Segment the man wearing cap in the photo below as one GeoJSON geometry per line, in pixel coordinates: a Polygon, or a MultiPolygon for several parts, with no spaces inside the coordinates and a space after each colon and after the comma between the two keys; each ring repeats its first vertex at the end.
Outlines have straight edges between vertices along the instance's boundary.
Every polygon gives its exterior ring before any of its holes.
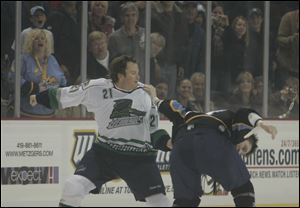
{"type": "Polygon", "coordinates": [[[262,27],[263,19],[263,15],[262,11],[258,8],[252,8],[249,12],[248,16],[249,32],[249,42],[248,46],[246,50],[245,69],[250,71],[254,76],[258,76],[262,75],[263,70],[262,69],[263,63],[262,65],[263,51],[263,32],[262,27]]]}
{"type": "Polygon", "coordinates": [[[263,20],[263,15],[262,11],[258,8],[252,8],[249,13],[248,18],[249,22],[251,25],[251,26],[256,32],[260,32],[262,28],[261,29],[261,25],[263,20]]]}
{"type": "MultiPolygon", "coordinates": [[[[23,52],[24,47],[24,43],[29,32],[33,29],[39,28],[40,29],[45,29],[46,36],[50,44],[51,48],[51,52],[54,53],[54,41],[52,32],[48,30],[45,28],[45,24],[47,20],[47,18],[45,9],[41,6],[35,6],[30,9],[30,19],[31,25],[30,27],[23,30],[21,34],[21,51],[23,52]]],[[[14,41],[11,47],[13,51],[14,49],[15,51],[15,41],[14,41]]]]}

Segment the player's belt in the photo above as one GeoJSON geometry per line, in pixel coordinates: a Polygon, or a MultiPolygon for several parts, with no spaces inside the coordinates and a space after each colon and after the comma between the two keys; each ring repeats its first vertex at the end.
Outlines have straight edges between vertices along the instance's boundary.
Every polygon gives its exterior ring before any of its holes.
{"type": "Polygon", "coordinates": [[[216,129],[221,132],[224,133],[228,134],[230,136],[231,134],[227,127],[224,123],[210,117],[202,117],[204,118],[199,118],[194,120],[191,122],[185,125],[187,130],[191,130],[195,128],[211,128],[216,129]]]}

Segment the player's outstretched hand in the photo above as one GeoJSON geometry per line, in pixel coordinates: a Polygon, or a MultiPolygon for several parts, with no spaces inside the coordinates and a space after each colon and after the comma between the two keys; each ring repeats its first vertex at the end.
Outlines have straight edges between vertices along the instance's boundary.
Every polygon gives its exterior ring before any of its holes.
{"type": "Polygon", "coordinates": [[[257,125],[259,126],[265,131],[270,134],[271,134],[272,138],[273,140],[277,134],[277,130],[276,127],[275,127],[271,125],[266,125],[261,121],[259,121],[257,125]]]}
{"type": "Polygon", "coordinates": [[[30,98],[30,105],[34,107],[36,105],[37,105],[36,95],[31,95],[30,98]]]}
{"type": "Polygon", "coordinates": [[[259,122],[258,120],[257,126],[250,131],[249,133],[244,136],[244,138],[247,138],[254,134],[258,134],[257,133],[260,128],[264,130],[266,132],[270,134],[271,134],[273,140],[277,134],[277,130],[276,127],[272,126],[273,125],[268,125],[264,124],[264,122],[260,120],[259,122]]]}

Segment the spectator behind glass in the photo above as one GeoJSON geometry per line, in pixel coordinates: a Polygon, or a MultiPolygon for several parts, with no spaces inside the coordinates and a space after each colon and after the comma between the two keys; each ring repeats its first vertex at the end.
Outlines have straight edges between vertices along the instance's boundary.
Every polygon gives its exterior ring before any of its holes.
{"type": "Polygon", "coordinates": [[[244,69],[244,62],[246,46],[246,38],[247,26],[247,22],[245,18],[241,16],[237,16],[233,21],[230,27],[225,31],[224,36],[224,41],[223,39],[224,47],[225,61],[226,73],[223,79],[223,82],[228,86],[225,88],[231,90],[234,83],[232,80],[240,74],[244,69]]]}
{"type": "MultiPolygon", "coordinates": [[[[263,102],[263,89],[264,87],[263,76],[258,76],[254,78],[254,83],[255,95],[255,99],[253,101],[254,105],[259,112],[262,112],[263,102]]],[[[272,85],[269,81],[268,94],[269,106],[269,110],[271,105],[270,99],[271,101],[271,97],[273,90],[272,85]]],[[[269,111],[270,113],[270,110],[269,111]]]]}
{"type": "Polygon", "coordinates": [[[32,23],[29,17],[31,16],[31,8],[32,8],[36,6],[40,6],[44,8],[46,10],[44,11],[49,11],[48,1],[23,1],[22,4],[22,8],[21,25],[22,30],[31,26],[32,24],[32,23]]]}
{"type": "MultiPolygon", "coordinates": [[[[256,102],[259,102],[262,106],[263,94],[263,89],[264,85],[263,80],[263,76],[257,76],[259,77],[255,77],[254,80],[254,86],[256,93],[256,102]]],[[[269,86],[269,92],[271,92],[271,88],[269,86]]]]}
{"type": "Polygon", "coordinates": [[[224,82],[224,77],[229,76],[228,72],[224,69],[226,69],[225,65],[224,48],[223,37],[225,29],[229,26],[229,23],[228,16],[224,14],[224,10],[222,5],[218,3],[214,2],[213,1],[212,8],[212,62],[211,60],[212,68],[212,74],[214,78],[214,79],[211,80],[212,88],[214,90],[222,92],[225,92],[228,86],[225,86],[226,82],[224,82]]]}
{"type": "Polygon", "coordinates": [[[145,74],[144,59],[144,55],[142,51],[142,48],[144,44],[145,38],[145,29],[140,27],[137,25],[139,13],[138,14],[138,9],[133,2],[127,2],[121,5],[121,18],[123,23],[122,27],[113,33],[109,39],[108,47],[110,52],[111,60],[117,56],[122,55],[126,55],[134,57],[138,64],[139,65],[141,82],[144,82],[145,74]]]}
{"type": "Polygon", "coordinates": [[[204,112],[205,98],[205,76],[203,73],[199,72],[195,72],[191,77],[191,81],[192,85],[193,94],[195,101],[194,99],[194,104],[198,107],[199,111],[204,112]]]}
{"type": "Polygon", "coordinates": [[[135,3],[139,11],[138,25],[141,27],[145,28],[146,16],[146,9],[145,11],[146,5],[146,1],[136,1],[133,3],[135,3]]]}
{"type": "Polygon", "coordinates": [[[54,36],[55,52],[55,56],[60,64],[62,69],[67,77],[68,85],[74,84],[80,73],[81,47],[81,38],[80,40],[81,32],[81,27],[80,23],[77,18],[77,6],[75,1],[63,1],[60,10],[52,12],[49,16],[49,26],[54,36]]]}
{"type": "MultiPolygon", "coordinates": [[[[263,89],[264,85],[263,80],[263,76],[258,76],[254,78],[254,82],[255,94],[256,94],[255,99],[254,101],[257,106],[257,107],[262,108],[263,102],[263,89]]],[[[270,85],[272,85],[269,81],[268,94],[269,92],[268,96],[270,101],[270,95],[272,94],[273,90],[272,86],[270,85]]]]}
{"type": "MultiPolygon", "coordinates": [[[[20,41],[21,45],[21,50],[23,54],[24,52],[24,43],[26,38],[30,31],[31,31],[36,28],[43,29],[45,29],[45,25],[47,20],[47,18],[45,10],[42,6],[35,6],[30,9],[30,17],[31,27],[29,27],[25,29],[21,32],[21,37],[20,41]]],[[[52,32],[48,30],[44,30],[44,31],[46,34],[47,38],[49,41],[51,53],[54,53],[54,43],[53,36],[52,32]]],[[[11,47],[12,50],[15,50],[15,41],[14,41],[11,47]]]]}
{"type": "Polygon", "coordinates": [[[276,74],[276,81],[277,87],[282,87],[286,79],[291,76],[298,78],[299,76],[299,9],[286,13],[282,18],[279,26],[277,39],[279,48],[278,47],[277,58],[278,66],[276,74]]]}
{"type": "Polygon", "coordinates": [[[91,1],[91,11],[89,14],[89,30],[88,28],[89,33],[90,33],[94,31],[99,31],[105,33],[108,38],[114,31],[115,19],[107,15],[108,7],[108,1],[91,1]]]}
{"type": "Polygon", "coordinates": [[[213,2],[212,15],[212,23],[213,28],[219,30],[223,30],[223,32],[225,28],[229,26],[229,21],[228,16],[224,14],[224,9],[222,5],[216,2],[213,2]]]}
{"type": "Polygon", "coordinates": [[[177,96],[176,100],[177,100],[183,105],[189,109],[195,111],[201,111],[201,109],[197,107],[194,103],[193,91],[192,82],[188,79],[184,79],[182,80],[181,80],[178,87],[177,88],[177,96]]]}
{"type": "Polygon", "coordinates": [[[256,109],[257,110],[254,105],[254,102],[256,93],[254,87],[254,81],[253,77],[251,73],[247,71],[242,71],[238,76],[236,80],[237,86],[234,90],[229,100],[230,105],[230,109],[234,111],[241,107],[248,108],[256,109]]]}
{"type": "Polygon", "coordinates": [[[13,115],[13,103],[15,87],[14,84],[14,76],[10,76],[12,75],[11,70],[11,63],[8,55],[6,53],[3,60],[2,58],[1,61],[1,118],[4,117],[12,117],[13,115]]]}
{"type": "Polygon", "coordinates": [[[254,8],[250,10],[248,17],[248,41],[246,51],[246,56],[245,61],[244,68],[248,69],[251,72],[253,76],[258,76],[262,75],[263,69],[262,70],[263,64],[262,60],[263,56],[263,27],[262,29],[263,23],[263,14],[261,10],[257,8],[254,8]]]}
{"type": "MultiPolygon", "coordinates": [[[[161,78],[161,60],[159,59],[158,58],[159,53],[165,48],[166,42],[165,38],[160,34],[158,33],[151,33],[150,37],[151,39],[151,46],[150,65],[150,82],[152,85],[156,85],[157,81],[159,81],[161,78]]],[[[142,44],[142,48],[144,49],[144,44],[142,44]]],[[[143,53],[145,53],[144,50],[143,53]]]]}
{"type": "Polygon", "coordinates": [[[156,4],[153,12],[152,19],[152,32],[158,32],[163,35],[166,39],[166,49],[164,54],[167,63],[174,64],[178,64],[181,66],[183,62],[183,57],[185,45],[187,42],[188,36],[188,32],[187,21],[181,9],[176,5],[174,1],[163,1],[158,4],[156,4]]]}
{"type": "Polygon", "coordinates": [[[155,85],[157,94],[157,97],[162,100],[167,99],[168,99],[168,84],[166,80],[160,79],[162,80],[157,81],[157,84],[155,85]]]}
{"type": "Polygon", "coordinates": [[[154,7],[151,19],[151,32],[157,32],[164,36],[166,40],[166,47],[160,54],[158,58],[164,62],[161,70],[162,78],[168,80],[169,90],[169,96],[171,97],[176,94],[176,82],[184,77],[184,69],[183,67],[186,56],[186,48],[188,40],[188,28],[187,21],[181,9],[176,5],[174,1],[162,1],[155,4],[154,3],[154,7]]]}
{"type": "MultiPolygon", "coordinates": [[[[162,79],[160,80],[158,80],[156,85],[155,85],[157,96],[159,99],[163,100],[168,99],[168,89],[169,91],[168,82],[166,80],[162,79]]],[[[162,120],[167,120],[167,118],[164,114],[160,113],[159,113],[161,121],[162,120]]]]}
{"type": "Polygon", "coordinates": [[[41,105],[37,105],[34,107],[31,106],[29,102],[29,95],[44,91],[53,87],[66,86],[66,80],[62,71],[61,70],[59,65],[55,58],[51,53],[51,48],[46,34],[44,30],[38,29],[34,29],[29,32],[26,38],[24,46],[24,54],[22,55],[21,76],[21,89],[22,93],[21,102],[21,114],[26,117],[47,118],[54,116],[54,111],[41,105]]]}
{"type": "Polygon", "coordinates": [[[289,119],[299,119],[299,79],[295,77],[291,77],[286,80],[286,81],[282,89],[277,92],[274,93],[271,98],[271,107],[269,111],[271,116],[272,117],[284,119],[288,118],[289,119]]]}
{"type": "Polygon", "coordinates": [[[205,71],[204,70],[204,63],[205,35],[204,31],[199,23],[197,22],[198,12],[197,6],[198,6],[197,2],[188,2],[184,3],[184,15],[186,16],[188,23],[188,34],[187,51],[186,51],[184,63],[183,68],[185,69],[184,74],[185,77],[189,77],[195,72],[205,71]]]}
{"type": "Polygon", "coordinates": [[[91,33],[90,33],[88,37],[88,46],[87,67],[87,75],[88,79],[90,79],[107,78],[108,74],[109,57],[108,44],[108,40],[106,35],[102,32],[95,31],[91,33]]]}

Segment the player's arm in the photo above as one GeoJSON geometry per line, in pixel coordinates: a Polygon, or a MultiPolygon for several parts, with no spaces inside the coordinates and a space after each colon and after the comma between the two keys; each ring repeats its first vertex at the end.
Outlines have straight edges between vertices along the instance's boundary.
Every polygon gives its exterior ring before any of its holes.
{"type": "Polygon", "coordinates": [[[256,125],[256,127],[252,129],[249,133],[244,136],[244,138],[247,138],[254,134],[257,134],[258,130],[261,129],[270,134],[273,140],[274,139],[275,139],[276,134],[277,136],[277,130],[275,126],[264,124],[266,123],[262,120],[259,120],[256,125]]]}
{"type": "Polygon", "coordinates": [[[58,109],[58,108],[62,109],[74,106],[78,106],[79,104],[83,104],[87,106],[89,105],[88,96],[88,82],[87,82],[80,85],[76,85],[62,88],[51,88],[35,95],[31,95],[30,98],[30,104],[33,106],[37,104],[40,104],[52,109],[58,109]]]}
{"type": "Polygon", "coordinates": [[[35,94],[39,92],[39,85],[32,81],[24,81],[24,82],[21,87],[21,94],[22,96],[26,96],[30,95],[28,96],[35,94]]]}
{"type": "Polygon", "coordinates": [[[33,106],[37,105],[35,104],[39,104],[43,105],[48,108],[53,109],[58,109],[59,107],[58,101],[56,97],[58,89],[59,88],[52,88],[50,89],[49,89],[40,93],[36,94],[30,96],[30,104],[33,106]]]}
{"type": "Polygon", "coordinates": [[[156,90],[152,85],[144,85],[144,89],[152,98],[153,102],[158,108],[159,112],[163,114],[175,125],[180,125],[184,123],[184,117],[186,113],[186,109],[182,104],[175,100],[160,100],[158,97],[157,99],[156,90]]]}
{"type": "Polygon", "coordinates": [[[172,144],[171,139],[168,133],[163,129],[159,129],[159,114],[157,108],[157,106],[153,105],[152,106],[150,112],[149,118],[149,122],[150,128],[149,127],[150,133],[151,144],[153,145],[154,149],[156,149],[164,151],[170,151],[172,146],[169,144],[172,144]]]}
{"type": "Polygon", "coordinates": [[[244,136],[244,138],[249,138],[251,135],[256,134],[259,129],[261,129],[270,134],[271,134],[272,138],[273,139],[274,139],[277,133],[277,129],[274,126],[265,124],[265,123],[262,117],[255,111],[251,109],[244,108],[240,108],[236,113],[236,121],[239,122],[246,123],[246,124],[251,126],[254,127],[249,133],[244,136]]]}
{"type": "Polygon", "coordinates": [[[26,81],[22,84],[21,89],[21,95],[24,96],[30,96],[30,103],[33,107],[34,106],[39,103],[39,104],[43,105],[48,108],[52,109],[56,109],[58,108],[58,104],[55,98],[55,96],[57,93],[58,88],[54,88],[48,89],[42,92],[40,92],[39,93],[40,89],[39,85],[32,81],[26,81]]]}

